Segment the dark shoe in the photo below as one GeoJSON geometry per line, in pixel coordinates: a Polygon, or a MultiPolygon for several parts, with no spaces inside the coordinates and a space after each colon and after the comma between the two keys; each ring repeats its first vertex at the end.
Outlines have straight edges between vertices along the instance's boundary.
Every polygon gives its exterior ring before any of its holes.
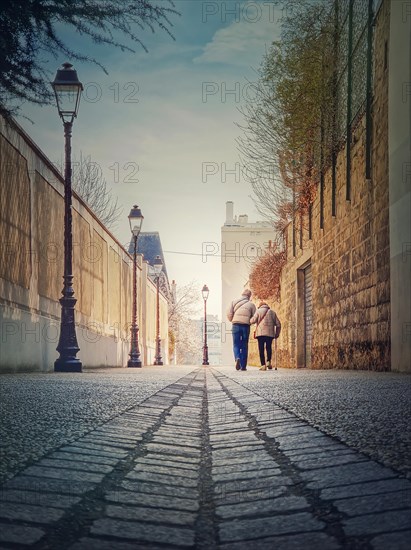
{"type": "Polygon", "coordinates": [[[240,368],[240,360],[241,359],[237,358],[235,364],[235,366],[236,370],[240,370],[241,366],[240,368]]]}
{"type": "Polygon", "coordinates": [[[248,369],[244,368],[239,369],[242,371],[246,371],[248,369]]]}

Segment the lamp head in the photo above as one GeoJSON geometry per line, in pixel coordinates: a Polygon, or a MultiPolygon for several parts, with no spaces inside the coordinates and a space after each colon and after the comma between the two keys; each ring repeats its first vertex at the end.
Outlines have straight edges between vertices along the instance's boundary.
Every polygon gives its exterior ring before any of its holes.
{"type": "Polygon", "coordinates": [[[144,217],[141,212],[140,208],[136,205],[134,205],[130,212],[129,216],[128,217],[131,231],[133,235],[133,236],[137,238],[140,232],[144,217]]]}
{"type": "Polygon", "coordinates": [[[55,95],[59,114],[63,121],[64,122],[72,122],[77,115],[79,107],[81,92],[83,89],[83,85],[78,79],[77,72],[70,63],[66,62],[57,71],[55,79],[51,84],[53,88],[55,95]]]}
{"type": "Polygon", "coordinates": [[[208,287],[206,286],[208,285],[204,285],[202,289],[202,296],[205,301],[208,299],[209,291],[208,287]]]}
{"type": "Polygon", "coordinates": [[[155,273],[157,277],[159,276],[161,272],[163,267],[163,263],[161,257],[158,255],[157,255],[153,262],[153,265],[155,273]]]}

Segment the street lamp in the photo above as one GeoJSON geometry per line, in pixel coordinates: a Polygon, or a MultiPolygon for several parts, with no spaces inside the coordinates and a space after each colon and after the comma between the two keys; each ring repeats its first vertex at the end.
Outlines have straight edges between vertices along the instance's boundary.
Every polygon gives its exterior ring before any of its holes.
{"type": "Polygon", "coordinates": [[[139,329],[137,323],[137,241],[141,228],[144,217],[141,212],[140,208],[136,205],[134,205],[128,217],[133,238],[133,242],[134,246],[133,251],[133,306],[132,315],[131,336],[130,359],[128,360],[127,367],[132,367],[141,368],[142,364],[140,358],[138,339],[138,333],[139,329]]]}
{"type": "Polygon", "coordinates": [[[64,284],[60,300],[61,308],[61,316],[60,335],[57,350],[60,355],[54,364],[54,372],[82,372],[82,362],[75,356],[80,349],[77,342],[75,327],[75,305],[77,300],[74,296],[72,266],[72,198],[71,179],[72,175],[71,162],[71,140],[73,119],[77,116],[83,86],[78,79],[77,73],[70,63],[64,63],[62,68],[58,69],[55,79],[51,84],[55,94],[58,111],[64,125],[65,147],[64,200],[65,207],[64,226],[64,284]]]}
{"type": "Polygon", "coordinates": [[[160,326],[160,318],[159,295],[159,285],[160,275],[163,267],[163,263],[159,255],[157,255],[153,263],[153,265],[156,277],[157,294],[156,309],[156,354],[155,358],[154,365],[163,365],[161,354],[161,349],[160,326]]]}
{"type": "Polygon", "coordinates": [[[202,295],[204,302],[204,336],[203,357],[203,365],[209,365],[208,355],[207,336],[207,332],[206,303],[208,298],[209,292],[207,285],[204,285],[202,289],[202,295]]]}

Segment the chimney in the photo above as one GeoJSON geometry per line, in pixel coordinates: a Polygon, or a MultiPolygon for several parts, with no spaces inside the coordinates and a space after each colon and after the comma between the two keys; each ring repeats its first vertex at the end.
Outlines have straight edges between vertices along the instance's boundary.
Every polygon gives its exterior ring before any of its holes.
{"type": "Polygon", "coordinates": [[[230,225],[234,223],[233,213],[234,209],[234,205],[233,201],[227,201],[226,204],[226,221],[225,223],[226,225],[230,225]]]}

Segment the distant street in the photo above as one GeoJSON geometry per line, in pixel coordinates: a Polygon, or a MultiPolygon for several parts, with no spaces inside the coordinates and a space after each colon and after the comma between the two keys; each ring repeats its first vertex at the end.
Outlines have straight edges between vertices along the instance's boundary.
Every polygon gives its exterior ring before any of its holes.
{"type": "Polygon", "coordinates": [[[311,549],[355,548],[390,550],[406,549],[411,532],[411,482],[404,475],[410,476],[410,376],[387,373],[285,370],[261,372],[250,366],[247,372],[236,372],[233,367],[211,367],[171,366],[100,370],[76,374],[37,374],[1,375],[1,396],[2,486],[0,508],[0,543],[2,548],[64,549],[201,548],[244,549],[248,548],[311,549]]]}

